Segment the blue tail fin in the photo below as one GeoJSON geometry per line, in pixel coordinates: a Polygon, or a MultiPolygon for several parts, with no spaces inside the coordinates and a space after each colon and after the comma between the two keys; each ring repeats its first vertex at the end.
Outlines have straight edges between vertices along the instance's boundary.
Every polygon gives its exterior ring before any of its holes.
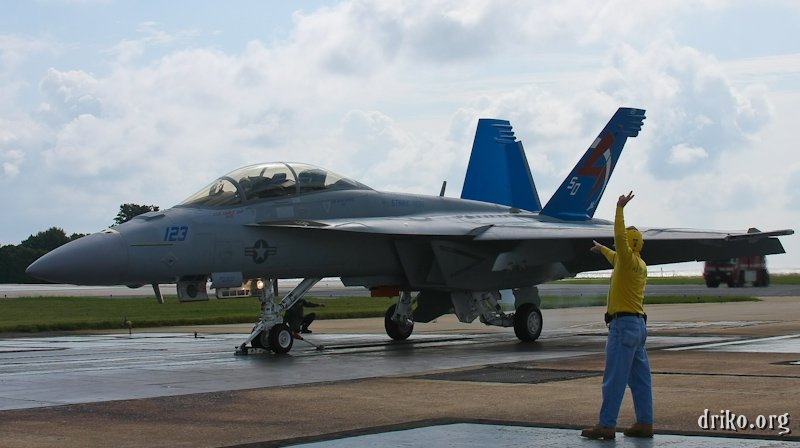
{"type": "Polygon", "coordinates": [[[522,145],[515,137],[509,121],[492,119],[480,119],[477,127],[471,155],[462,191],[461,198],[500,204],[535,212],[541,210],[541,205],[522,145]]]}
{"type": "Polygon", "coordinates": [[[619,108],[574,168],[541,211],[540,214],[564,220],[578,221],[591,219],[611,176],[628,137],[636,137],[643,126],[645,110],[629,108],[619,108]]]}

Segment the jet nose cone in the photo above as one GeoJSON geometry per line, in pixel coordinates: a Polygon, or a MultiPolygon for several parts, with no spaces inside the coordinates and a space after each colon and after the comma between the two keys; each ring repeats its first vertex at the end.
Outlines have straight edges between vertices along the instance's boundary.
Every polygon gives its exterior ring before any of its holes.
{"type": "Polygon", "coordinates": [[[36,278],[56,283],[63,283],[83,285],[102,285],[123,284],[123,277],[128,265],[128,259],[127,246],[121,235],[113,229],[106,230],[86,236],[62,246],[44,255],[29,266],[26,270],[27,274],[36,278]]]}

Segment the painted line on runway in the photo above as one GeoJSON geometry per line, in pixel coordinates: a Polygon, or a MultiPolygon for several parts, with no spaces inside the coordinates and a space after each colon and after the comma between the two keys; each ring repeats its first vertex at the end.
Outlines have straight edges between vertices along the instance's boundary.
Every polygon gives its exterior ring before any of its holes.
{"type": "Polygon", "coordinates": [[[673,351],[700,350],[707,350],[709,349],[719,351],[742,352],[796,353],[800,353],[800,335],[785,335],[770,337],[745,339],[732,341],[672,348],[667,349],[673,351]]]}

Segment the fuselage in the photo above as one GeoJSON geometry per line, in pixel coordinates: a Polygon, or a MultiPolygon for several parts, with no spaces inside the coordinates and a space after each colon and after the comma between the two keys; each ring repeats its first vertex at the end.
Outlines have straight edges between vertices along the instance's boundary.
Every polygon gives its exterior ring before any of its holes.
{"type": "MultiPolygon", "coordinates": [[[[445,197],[379,192],[352,181],[342,184],[341,178],[312,166],[314,174],[327,173],[327,179],[338,179],[339,188],[299,188],[306,165],[285,165],[294,169],[287,174],[298,181],[289,188],[259,196],[255,173],[261,165],[246,168],[222,177],[181,204],[166,210],[143,214],[123,224],[87,236],[56,249],[28,267],[28,274],[53,282],[86,285],[135,285],[178,282],[182,279],[207,277],[214,273],[237,272],[245,278],[341,277],[365,286],[387,284],[422,287],[403,263],[398,251],[414,250],[416,240],[421,238],[460,241],[469,236],[453,236],[453,232],[435,230],[452,226],[474,228],[499,224],[535,224],[542,219],[538,215],[495,204],[445,197]],[[375,222],[391,221],[395,227],[411,229],[407,232],[369,231],[375,222]],[[358,232],[330,231],[341,226],[357,226],[358,232]]],[[[273,165],[264,165],[262,177],[276,178],[273,165]]],[[[422,252],[417,258],[426,258],[422,252]]]]}
{"type": "Polygon", "coordinates": [[[215,208],[183,205],[138,216],[128,222],[87,236],[56,249],[30,266],[28,273],[52,282],[91,285],[170,283],[184,277],[208,275],[214,272],[241,272],[245,278],[351,277],[380,276],[399,278],[404,276],[394,242],[399,239],[414,239],[414,236],[364,232],[332,232],[323,228],[314,228],[304,223],[331,220],[352,220],[353,226],[367,218],[388,218],[416,226],[431,221],[446,223],[468,223],[477,227],[505,222],[536,221],[536,215],[512,210],[504,206],[451,198],[379,192],[372,190],[314,192],[284,199],[270,199],[240,206],[215,208]],[[298,224],[292,226],[269,223],[298,224]]]}

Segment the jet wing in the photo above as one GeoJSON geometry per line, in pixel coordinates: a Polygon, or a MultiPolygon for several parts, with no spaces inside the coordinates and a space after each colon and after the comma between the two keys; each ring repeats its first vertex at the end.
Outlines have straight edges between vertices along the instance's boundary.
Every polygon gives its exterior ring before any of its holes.
{"type": "MultiPolygon", "coordinates": [[[[794,234],[792,230],[781,230],[762,232],[752,229],[748,232],[731,232],[689,229],[659,228],[641,229],[644,239],[642,257],[648,265],[655,265],[691,261],[717,260],[743,256],[777,254],[785,252],[779,240],[772,237],[794,234]]],[[[610,247],[613,242],[613,229],[611,225],[577,226],[553,226],[542,227],[504,226],[492,226],[483,230],[474,240],[479,241],[525,241],[530,243],[558,240],[568,242],[574,256],[562,260],[569,271],[573,273],[609,268],[604,258],[587,254],[593,239],[610,247]]]]}
{"type": "MultiPolygon", "coordinates": [[[[448,216],[415,216],[411,217],[375,217],[352,219],[270,221],[254,224],[261,227],[304,228],[331,231],[355,232],[386,235],[428,237],[432,239],[455,238],[482,243],[484,247],[491,247],[494,243],[503,245],[503,256],[518,252],[520,257],[535,258],[539,261],[562,262],[569,272],[575,273],[608,268],[607,260],[589,252],[593,239],[611,247],[613,243],[613,226],[609,224],[588,223],[584,224],[534,221],[514,225],[506,224],[493,224],[448,216]],[[508,251],[507,243],[516,244],[518,248],[508,251]]],[[[645,240],[642,256],[648,265],[654,265],[692,261],[716,260],[744,256],[777,254],[786,252],[776,236],[792,235],[794,231],[789,229],[764,232],[753,229],[743,232],[669,228],[641,228],[645,240]]]]}
{"type": "Polygon", "coordinates": [[[687,261],[721,260],[737,257],[786,253],[781,243],[775,236],[790,235],[795,233],[790,229],[764,232],[756,231],[752,228],[750,232],[742,233],[731,232],[727,233],[710,231],[682,229],[649,229],[647,233],[643,232],[645,244],[642,251],[642,257],[650,265],[687,261]]]}
{"type": "MultiPolygon", "coordinates": [[[[478,241],[503,240],[566,239],[570,238],[579,239],[588,239],[613,238],[613,227],[609,225],[572,225],[550,224],[549,225],[527,226],[496,225],[486,226],[474,239],[478,241]]],[[[749,232],[724,231],[674,228],[648,228],[641,229],[645,243],[652,241],[702,240],[741,241],[754,241],[774,236],[792,235],[794,231],[790,229],[762,232],[752,228],[749,232]]]]}

